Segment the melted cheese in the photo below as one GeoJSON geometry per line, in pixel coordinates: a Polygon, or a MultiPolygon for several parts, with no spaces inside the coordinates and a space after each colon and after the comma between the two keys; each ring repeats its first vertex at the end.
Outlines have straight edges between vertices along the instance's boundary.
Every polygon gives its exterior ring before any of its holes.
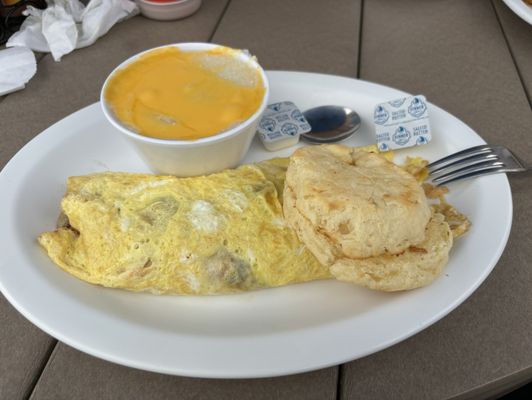
{"type": "Polygon", "coordinates": [[[217,134],[231,128],[252,116],[258,109],[264,96],[264,84],[258,70],[237,59],[238,51],[227,48],[219,48],[207,51],[184,52],[174,47],[152,50],[143,55],[136,61],[117,71],[107,84],[104,96],[115,114],[120,121],[142,135],[164,139],[192,140],[217,134]]]}
{"type": "Polygon", "coordinates": [[[192,205],[191,210],[189,214],[189,218],[193,225],[197,230],[208,232],[216,232],[219,228],[221,217],[217,213],[213,205],[209,202],[202,200],[196,200],[192,205]]]}

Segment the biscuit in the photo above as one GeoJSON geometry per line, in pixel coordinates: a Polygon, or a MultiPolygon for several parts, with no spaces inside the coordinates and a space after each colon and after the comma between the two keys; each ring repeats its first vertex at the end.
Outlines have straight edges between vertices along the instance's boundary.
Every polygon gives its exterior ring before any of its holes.
{"type": "Polygon", "coordinates": [[[453,243],[453,235],[443,215],[435,212],[426,229],[426,241],[412,247],[397,255],[384,255],[363,259],[352,259],[342,258],[335,261],[330,267],[330,271],[336,279],[351,282],[372,289],[386,291],[408,290],[427,285],[437,278],[448,261],[448,255],[453,243]]]}
{"type": "Polygon", "coordinates": [[[426,227],[431,217],[431,211],[423,190],[413,176],[380,155],[338,145],[307,146],[298,149],[291,158],[286,175],[283,210],[285,217],[302,241],[322,264],[329,266],[341,258],[360,259],[386,254],[398,254],[415,245],[424,241],[426,227]]]}

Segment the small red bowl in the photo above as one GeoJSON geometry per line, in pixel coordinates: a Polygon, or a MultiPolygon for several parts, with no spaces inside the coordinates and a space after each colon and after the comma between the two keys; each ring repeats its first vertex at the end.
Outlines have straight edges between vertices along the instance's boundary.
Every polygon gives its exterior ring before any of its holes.
{"type": "Polygon", "coordinates": [[[142,14],[143,15],[149,18],[157,20],[174,20],[184,18],[196,12],[200,8],[202,1],[200,0],[135,0],[142,14]]]}

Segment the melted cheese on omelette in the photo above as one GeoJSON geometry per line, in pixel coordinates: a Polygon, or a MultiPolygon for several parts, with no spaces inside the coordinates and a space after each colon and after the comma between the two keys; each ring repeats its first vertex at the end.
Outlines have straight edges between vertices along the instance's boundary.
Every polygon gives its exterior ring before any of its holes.
{"type": "Polygon", "coordinates": [[[85,281],[109,287],[158,293],[191,294],[217,294],[271,287],[312,280],[330,278],[330,274],[299,241],[293,231],[285,224],[276,187],[257,166],[244,166],[205,177],[181,178],[143,174],[115,173],[104,173],[68,178],[67,192],[60,205],[69,222],[55,231],[40,234],[39,241],[54,262],[66,271],[85,281]]]}

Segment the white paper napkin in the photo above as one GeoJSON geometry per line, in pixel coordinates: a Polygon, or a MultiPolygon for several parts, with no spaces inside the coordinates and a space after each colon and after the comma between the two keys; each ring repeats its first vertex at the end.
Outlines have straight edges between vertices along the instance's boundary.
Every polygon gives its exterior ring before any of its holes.
{"type": "Polygon", "coordinates": [[[35,57],[32,51],[25,47],[14,47],[12,48],[0,50],[0,95],[2,95],[22,89],[36,72],[36,62],[35,57]]]}
{"type": "Polygon", "coordinates": [[[71,52],[75,49],[91,45],[100,37],[106,34],[114,24],[135,15],[139,12],[137,5],[131,0],[91,0],[86,7],[78,0],[47,0],[48,6],[45,10],[30,7],[24,12],[28,16],[23,23],[19,31],[12,35],[5,46],[25,46],[36,51],[45,52],[51,52],[55,61],[60,61],[62,56],[71,52]]]}

